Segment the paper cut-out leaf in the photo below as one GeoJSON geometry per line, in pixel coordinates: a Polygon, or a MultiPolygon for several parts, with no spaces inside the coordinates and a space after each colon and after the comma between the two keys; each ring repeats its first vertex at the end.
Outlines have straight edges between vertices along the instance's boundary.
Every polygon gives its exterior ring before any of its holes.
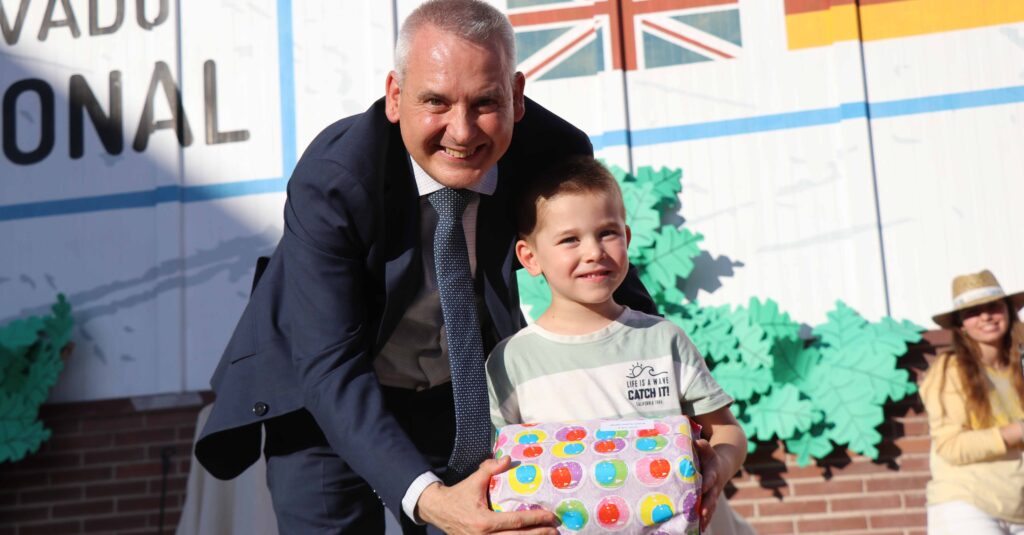
{"type": "Polygon", "coordinates": [[[751,297],[746,308],[749,315],[750,321],[760,326],[772,339],[797,339],[800,326],[789,318],[789,313],[780,312],[777,302],[767,298],[763,303],[755,297],[751,297]]]}
{"type": "Polygon", "coordinates": [[[654,207],[660,199],[654,190],[653,184],[649,183],[641,184],[633,182],[627,182],[620,185],[622,189],[623,199],[626,211],[626,223],[630,227],[632,235],[631,247],[644,247],[651,246],[657,238],[657,231],[661,224],[661,212],[654,207]]]}
{"type": "Polygon", "coordinates": [[[809,400],[801,398],[800,390],[791,384],[776,384],[769,394],[761,396],[760,400],[747,408],[751,423],[751,427],[755,430],[757,439],[764,441],[777,437],[784,439],[792,438],[796,432],[806,431],[822,416],[814,408],[809,400]]]}
{"type": "Polygon", "coordinates": [[[826,434],[826,425],[823,423],[812,425],[808,431],[795,433],[794,437],[785,441],[787,451],[795,455],[798,466],[803,467],[808,466],[811,462],[811,457],[821,458],[827,455],[833,450],[834,446],[826,434]]]}
{"type": "Polygon", "coordinates": [[[675,287],[679,279],[689,276],[694,267],[693,259],[701,254],[697,243],[703,240],[703,236],[699,234],[694,234],[685,229],[679,229],[669,226],[664,226],[657,235],[653,252],[650,256],[648,263],[642,271],[642,280],[649,281],[657,288],[675,287]]]}
{"type": "Polygon", "coordinates": [[[711,373],[715,379],[724,390],[737,400],[747,401],[756,393],[765,393],[772,385],[771,370],[761,367],[752,367],[742,363],[724,362],[715,366],[711,373]]]}
{"type": "Polygon", "coordinates": [[[516,274],[520,301],[521,305],[525,305],[529,307],[528,315],[535,320],[540,317],[543,313],[550,306],[551,298],[550,290],[543,276],[539,275],[535,277],[531,276],[525,269],[519,269],[516,274]]]}
{"type": "Polygon", "coordinates": [[[738,354],[741,361],[748,366],[771,368],[773,361],[771,353],[771,341],[760,326],[751,322],[747,311],[740,309],[732,315],[733,327],[733,334],[738,342],[738,354]]]}
{"type": "Polygon", "coordinates": [[[804,347],[803,340],[783,338],[777,341],[771,350],[774,359],[772,370],[774,381],[781,383],[790,383],[806,391],[813,370],[820,361],[820,350],[816,347],[804,347]]]}
{"type": "Polygon", "coordinates": [[[652,166],[644,166],[637,169],[636,181],[641,184],[648,183],[652,184],[653,191],[660,199],[665,200],[675,199],[676,195],[682,190],[682,169],[671,170],[665,167],[663,167],[656,172],[652,166]]]}

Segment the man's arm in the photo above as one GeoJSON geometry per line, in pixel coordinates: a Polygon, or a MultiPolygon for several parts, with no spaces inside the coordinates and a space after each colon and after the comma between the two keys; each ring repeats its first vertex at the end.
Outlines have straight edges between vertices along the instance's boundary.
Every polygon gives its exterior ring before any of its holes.
{"type": "Polygon", "coordinates": [[[385,406],[379,383],[373,370],[370,349],[372,331],[367,300],[373,298],[365,289],[371,284],[365,265],[368,252],[373,242],[374,204],[367,192],[337,163],[305,158],[297,168],[289,184],[288,200],[285,209],[285,231],[281,242],[284,274],[283,308],[287,319],[293,363],[299,374],[306,408],[311,412],[334,450],[352,467],[397,514],[403,496],[414,479],[431,468],[385,406]]]}

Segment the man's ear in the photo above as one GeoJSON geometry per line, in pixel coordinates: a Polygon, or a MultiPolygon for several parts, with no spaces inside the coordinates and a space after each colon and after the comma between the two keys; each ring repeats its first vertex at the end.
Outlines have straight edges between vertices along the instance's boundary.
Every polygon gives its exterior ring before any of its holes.
{"type": "Polygon", "coordinates": [[[521,120],[525,114],[525,99],[524,95],[525,81],[525,76],[520,72],[516,72],[514,76],[513,87],[513,95],[514,121],[517,122],[521,120]]]}
{"type": "Polygon", "coordinates": [[[386,79],[385,96],[386,105],[385,109],[388,120],[393,123],[399,123],[399,107],[401,95],[401,89],[397,79],[397,75],[395,71],[390,71],[386,79]]]}
{"type": "Polygon", "coordinates": [[[534,252],[531,246],[526,240],[521,239],[516,242],[515,249],[516,255],[520,263],[527,271],[532,276],[537,276],[542,272],[534,252]]]}

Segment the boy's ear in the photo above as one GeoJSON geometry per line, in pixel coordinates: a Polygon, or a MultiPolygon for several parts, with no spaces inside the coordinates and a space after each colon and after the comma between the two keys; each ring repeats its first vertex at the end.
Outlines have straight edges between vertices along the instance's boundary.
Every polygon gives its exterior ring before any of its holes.
{"type": "Polygon", "coordinates": [[[532,276],[536,276],[541,273],[541,269],[534,253],[530,245],[526,240],[521,239],[516,242],[515,247],[516,255],[520,263],[527,271],[532,276]]]}
{"type": "Polygon", "coordinates": [[[626,244],[628,249],[628,246],[631,241],[631,230],[629,226],[630,225],[625,225],[625,230],[626,244]]]}

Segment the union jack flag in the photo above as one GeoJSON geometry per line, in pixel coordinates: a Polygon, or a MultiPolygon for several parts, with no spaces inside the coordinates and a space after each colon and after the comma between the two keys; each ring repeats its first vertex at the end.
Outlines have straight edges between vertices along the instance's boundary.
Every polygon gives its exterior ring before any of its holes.
{"type": "Polygon", "coordinates": [[[508,0],[508,16],[516,30],[517,56],[518,67],[528,78],[541,80],[590,75],[607,69],[636,70],[734,58],[740,56],[741,40],[738,0],[508,0]]]}

